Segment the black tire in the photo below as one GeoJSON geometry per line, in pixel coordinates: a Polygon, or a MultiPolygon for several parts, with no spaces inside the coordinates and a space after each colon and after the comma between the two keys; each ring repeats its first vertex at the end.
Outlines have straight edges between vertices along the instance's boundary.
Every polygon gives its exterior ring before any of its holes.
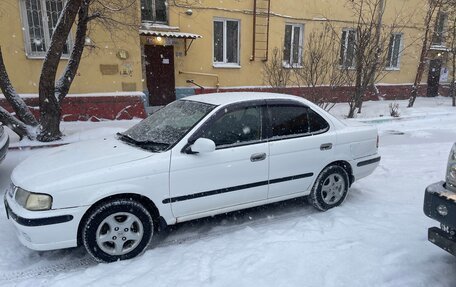
{"type": "Polygon", "coordinates": [[[348,193],[349,185],[349,177],[347,171],[343,168],[337,165],[330,165],[323,169],[323,170],[319,175],[316,180],[310,194],[308,198],[309,203],[317,209],[321,211],[325,211],[340,205],[345,199],[348,193]],[[331,180],[335,181],[340,188],[340,189],[335,188],[337,195],[331,196],[333,195],[326,191],[326,190],[330,189],[328,184],[331,180]],[[333,180],[337,178],[337,181],[333,180]],[[331,202],[333,198],[334,202],[331,202]]]}
{"type": "Polygon", "coordinates": [[[111,262],[130,259],[142,254],[149,245],[154,233],[154,222],[152,216],[143,205],[135,201],[123,199],[116,199],[105,203],[94,209],[87,217],[82,226],[81,235],[84,246],[89,254],[99,262],[111,262]],[[101,243],[97,242],[97,238],[102,238],[98,236],[105,231],[102,229],[107,229],[106,233],[107,237],[118,240],[118,241],[107,242],[101,243]],[[115,246],[122,245],[123,251],[117,254],[112,254],[108,253],[110,248],[116,253],[115,246]],[[128,223],[121,222],[122,218],[129,218],[134,220],[130,226],[130,230],[126,231],[128,223]],[[111,229],[110,224],[106,221],[111,222],[119,223],[117,230],[111,229]],[[139,240],[130,240],[129,234],[137,234],[139,240]],[[116,242],[123,240],[118,245],[116,242]]]}

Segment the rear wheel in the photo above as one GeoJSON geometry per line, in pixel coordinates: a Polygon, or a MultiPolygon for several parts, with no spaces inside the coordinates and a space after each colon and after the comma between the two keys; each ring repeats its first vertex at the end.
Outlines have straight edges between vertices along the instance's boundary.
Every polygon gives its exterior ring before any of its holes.
{"type": "Polygon", "coordinates": [[[325,211],[341,204],[345,199],[347,195],[349,186],[349,177],[345,169],[336,165],[332,165],[325,168],[319,175],[314,185],[308,198],[310,203],[316,208],[322,211],[325,211]]]}
{"type": "Polygon", "coordinates": [[[130,259],[140,254],[147,248],[151,241],[154,229],[152,217],[146,208],[141,204],[130,200],[118,199],[106,203],[96,208],[90,213],[85,222],[82,229],[82,235],[83,243],[87,251],[91,255],[98,261],[109,262],[130,259]]]}

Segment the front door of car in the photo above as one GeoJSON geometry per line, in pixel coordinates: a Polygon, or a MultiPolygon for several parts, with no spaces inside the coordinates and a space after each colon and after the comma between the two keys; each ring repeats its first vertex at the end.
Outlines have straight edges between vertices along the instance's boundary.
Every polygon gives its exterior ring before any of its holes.
{"type": "Polygon", "coordinates": [[[184,152],[180,150],[173,150],[171,159],[170,174],[170,197],[168,201],[171,205],[174,216],[178,217],[189,216],[203,212],[214,211],[246,203],[267,199],[268,187],[268,144],[263,139],[263,110],[266,104],[262,101],[229,107],[221,109],[205,123],[190,138],[189,143],[199,138],[208,138],[215,142],[216,150],[211,152],[194,154],[184,152]]]}
{"type": "Polygon", "coordinates": [[[320,115],[308,107],[299,103],[282,101],[280,102],[269,102],[268,106],[269,132],[269,138],[270,166],[269,178],[270,184],[268,198],[272,198],[291,195],[297,193],[305,192],[311,188],[311,184],[325,166],[331,161],[333,153],[333,146],[335,142],[335,135],[330,129],[329,123],[320,115]]]}

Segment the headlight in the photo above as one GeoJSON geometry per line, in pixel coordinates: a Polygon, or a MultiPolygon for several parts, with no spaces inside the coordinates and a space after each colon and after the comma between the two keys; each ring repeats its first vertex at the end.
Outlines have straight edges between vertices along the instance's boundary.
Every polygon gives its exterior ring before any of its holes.
{"type": "Polygon", "coordinates": [[[456,179],[456,163],[451,165],[450,165],[448,169],[448,176],[450,177],[449,179],[454,182],[456,179]]]}
{"type": "Polygon", "coordinates": [[[38,211],[47,210],[51,209],[52,203],[52,197],[46,194],[34,193],[29,192],[19,187],[17,187],[15,198],[16,202],[23,207],[28,210],[33,211],[38,211]]]}
{"type": "Polygon", "coordinates": [[[454,144],[450,152],[449,158],[448,159],[448,163],[446,177],[446,183],[447,189],[451,190],[455,192],[456,192],[456,144],[454,144]]]}

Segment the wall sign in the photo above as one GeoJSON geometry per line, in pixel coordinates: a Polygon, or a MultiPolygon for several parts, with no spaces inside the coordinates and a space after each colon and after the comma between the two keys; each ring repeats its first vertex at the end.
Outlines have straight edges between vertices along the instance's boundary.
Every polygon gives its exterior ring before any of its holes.
{"type": "Polygon", "coordinates": [[[102,75],[116,75],[119,71],[119,66],[116,64],[100,64],[100,71],[102,75]]]}
{"type": "Polygon", "coordinates": [[[122,49],[118,51],[116,55],[119,59],[123,60],[127,60],[129,58],[129,54],[128,51],[124,50],[122,50],[122,49]]]}
{"type": "Polygon", "coordinates": [[[449,69],[446,67],[442,67],[441,70],[440,76],[440,80],[438,81],[443,82],[448,82],[449,74],[449,69]]]}

